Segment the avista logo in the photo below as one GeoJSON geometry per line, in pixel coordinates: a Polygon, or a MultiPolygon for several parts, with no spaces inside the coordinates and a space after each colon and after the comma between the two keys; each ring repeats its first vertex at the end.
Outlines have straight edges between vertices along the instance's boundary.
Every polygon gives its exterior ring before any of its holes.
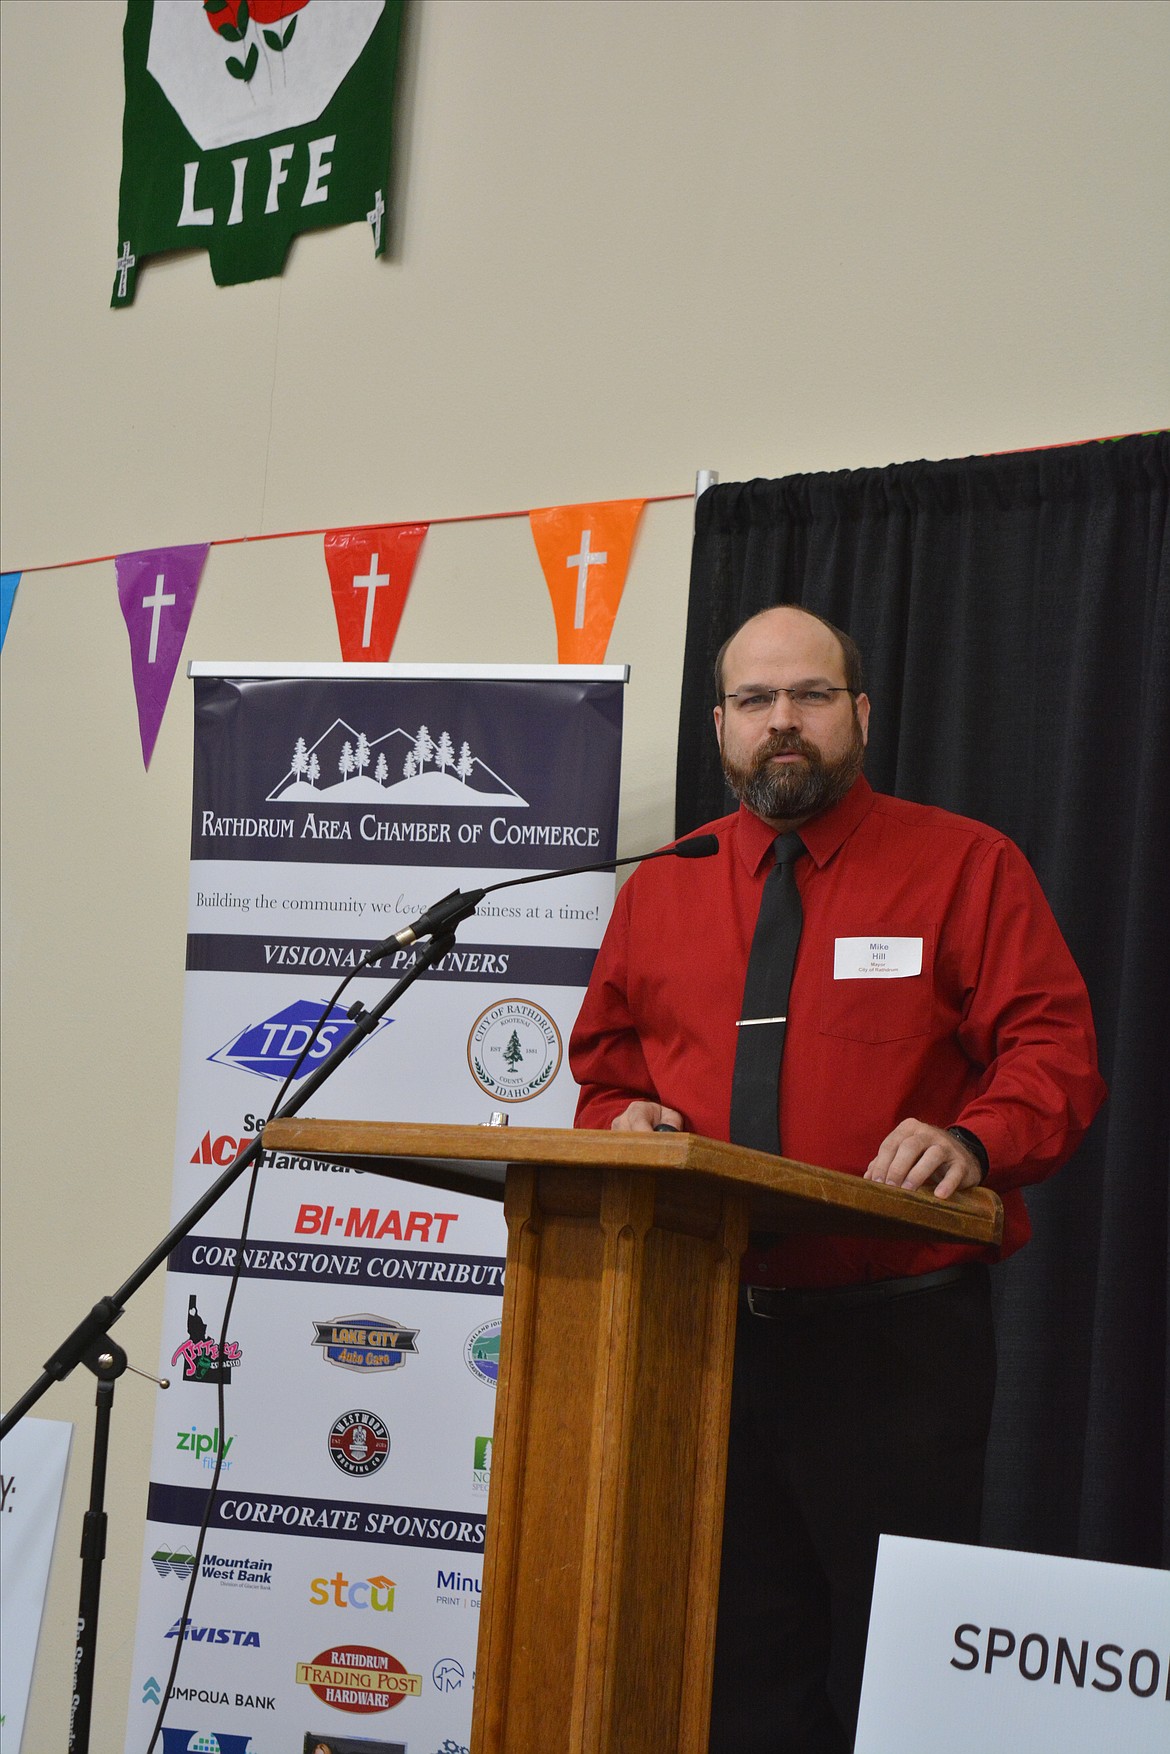
{"type": "Polygon", "coordinates": [[[331,1578],[313,1578],[310,1585],[310,1601],[312,1605],[333,1605],[340,1608],[348,1607],[381,1611],[392,1611],[394,1607],[395,1582],[381,1575],[351,1582],[339,1571],[331,1578]]]}
{"type": "Polygon", "coordinates": [[[252,1142],[252,1135],[244,1135],[238,1138],[230,1134],[214,1136],[207,1130],[190,1159],[191,1164],[206,1166],[226,1167],[233,1163],[243,1149],[252,1142]]]}
{"type": "MultiPolygon", "coordinates": [[[[188,1622],[184,1642],[260,1647],[260,1636],[258,1630],[209,1626],[197,1626],[188,1622]]],[[[184,1622],[180,1618],[174,1623],[165,1635],[168,1639],[178,1637],[184,1622]]]]}

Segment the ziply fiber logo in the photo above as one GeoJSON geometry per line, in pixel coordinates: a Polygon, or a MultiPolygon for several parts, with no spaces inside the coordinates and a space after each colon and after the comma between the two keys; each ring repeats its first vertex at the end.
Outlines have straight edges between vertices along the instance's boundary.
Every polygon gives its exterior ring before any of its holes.
{"type": "Polygon", "coordinates": [[[398,726],[371,739],[364,728],[356,728],[339,718],[311,745],[302,734],[296,739],[288,770],[265,801],[287,803],[321,803],[369,807],[373,803],[387,806],[528,808],[527,801],[476,753],[465,738],[457,742],[446,727],[434,734],[424,723],[412,732],[398,726]]]}

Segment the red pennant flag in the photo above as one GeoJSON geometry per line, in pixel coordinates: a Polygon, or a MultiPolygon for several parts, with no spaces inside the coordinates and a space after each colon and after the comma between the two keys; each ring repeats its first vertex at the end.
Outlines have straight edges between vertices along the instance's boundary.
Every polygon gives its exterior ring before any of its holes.
{"type": "Polygon", "coordinates": [[[404,609],[419,549],[429,526],[424,523],[327,532],[323,541],[343,661],[385,662],[389,659],[404,609]]]}
{"type": "Polygon", "coordinates": [[[554,608],[560,663],[601,663],[604,659],[622,594],[635,534],[645,501],[638,499],[541,509],[529,512],[530,524],[554,608]]]}

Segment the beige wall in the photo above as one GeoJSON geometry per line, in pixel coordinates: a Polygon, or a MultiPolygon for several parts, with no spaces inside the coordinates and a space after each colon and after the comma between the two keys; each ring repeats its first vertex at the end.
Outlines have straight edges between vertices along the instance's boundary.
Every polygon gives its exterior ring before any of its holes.
{"type": "MultiPolygon", "coordinates": [[[[218,291],[200,253],[148,266],[134,308],[110,312],[120,161],[122,7],[118,0],[3,0],[4,569],[223,535],[685,491],[701,466],[729,479],[1047,444],[1162,425],[1168,416],[1166,187],[1170,8],[1157,3],[778,3],[774,0],[423,0],[412,8],[395,258],[375,265],[365,228],[318,234],[296,244],[284,279],[218,291]]],[[[149,776],[143,774],[111,564],[30,575],[20,589],[3,658],[5,1402],[11,1401],[91,1300],[116,1287],[167,1225],[179,1030],[191,744],[189,686],[178,680],[149,776]]],[[[436,528],[425,548],[394,656],[408,660],[553,661],[553,622],[525,522],[436,528]]],[[[691,514],[686,502],[648,508],[609,656],[632,665],[622,823],[623,851],[668,835],[691,514]]],[[[318,540],[212,550],[188,641],[188,657],[323,659],[337,654],[318,540]]],[[[130,1377],[118,1386],[94,1749],[121,1748],[154,1390],[130,1377]]],[[[94,1384],[80,1371],[39,1408],[78,1427],[25,1754],[63,1746],[94,1384]]],[[[160,1286],[152,1283],[117,1332],[147,1369],[157,1354],[160,1286]]]]}

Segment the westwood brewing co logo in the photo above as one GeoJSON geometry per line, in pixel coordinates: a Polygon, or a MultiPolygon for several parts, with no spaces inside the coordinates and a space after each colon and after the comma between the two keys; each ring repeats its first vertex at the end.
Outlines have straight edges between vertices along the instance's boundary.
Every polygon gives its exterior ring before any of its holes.
{"type": "Polygon", "coordinates": [[[386,1461],[390,1448],[390,1436],[386,1425],[377,1415],[366,1408],[346,1412],[334,1421],[329,1433],[328,1446],[330,1458],[338,1469],[351,1477],[364,1478],[378,1471],[386,1461]]]}
{"type": "Polygon", "coordinates": [[[319,1700],[338,1709],[359,1713],[381,1712],[401,1704],[408,1696],[420,1696],[422,1689],[422,1675],[409,1673],[397,1658],[375,1647],[353,1644],[348,1646],[328,1647],[309,1663],[296,1663],[295,1682],[307,1685],[319,1700]]]}
{"type": "Polygon", "coordinates": [[[358,1314],[323,1322],[314,1321],[315,1335],[312,1344],[321,1348],[327,1362],[360,1373],[386,1371],[402,1368],[406,1354],[417,1354],[417,1330],[373,1314],[358,1314]]]}
{"type": "Polygon", "coordinates": [[[468,1037],[467,1056],[471,1074],[482,1090],[500,1101],[518,1103],[531,1099],[554,1080],[562,1060],[562,1040],[554,1020],[543,1008],[528,1000],[514,998],[501,1001],[479,1014],[468,1037]]]}

